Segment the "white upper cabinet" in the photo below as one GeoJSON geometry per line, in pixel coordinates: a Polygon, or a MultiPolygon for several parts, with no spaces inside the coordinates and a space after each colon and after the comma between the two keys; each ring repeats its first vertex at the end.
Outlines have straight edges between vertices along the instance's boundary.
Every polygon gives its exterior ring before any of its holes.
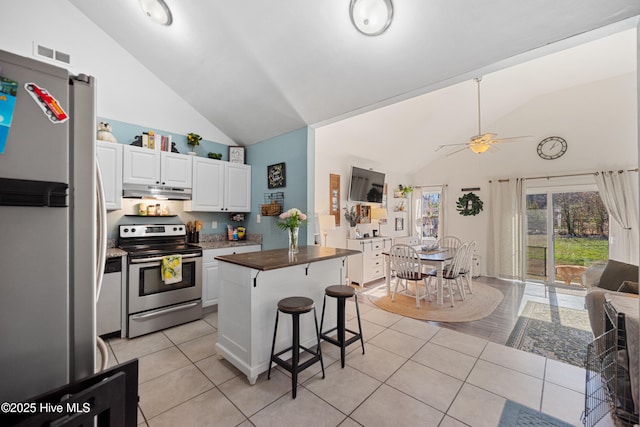
{"type": "Polygon", "coordinates": [[[251,198],[251,167],[247,165],[227,162],[225,165],[225,188],[224,203],[226,210],[234,212],[250,212],[251,198]]]}
{"type": "Polygon", "coordinates": [[[134,146],[124,145],[123,168],[123,182],[133,184],[158,185],[169,186],[179,188],[191,188],[192,184],[192,157],[176,153],[167,152],[134,146]]]}
{"type": "Polygon", "coordinates": [[[251,166],[238,164],[205,158],[197,157],[193,159],[193,179],[192,200],[185,202],[184,207],[186,211],[239,212],[249,212],[251,197],[251,166]]]}
{"type": "Polygon", "coordinates": [[[96,155],[102,175],[106,209],[109,210],[121,209],[122,185],[122,167],[123,145],[110,142],[96,141],[96,155]]]}
{"type": "Polygon", "coordinates": [[[175,153],[161,151],[161,165],[160,169],[162,185],[183,188],[192,188],[192,156],[175,153]]]}
{"type": "Polygon", "coordinates": [[[225,162],[199,157],[193,158],[193,179],[192,198],[191,202],[185,202],[185,210],[198,211],[222,211],[224,204],[224,166],[225,162]]]}

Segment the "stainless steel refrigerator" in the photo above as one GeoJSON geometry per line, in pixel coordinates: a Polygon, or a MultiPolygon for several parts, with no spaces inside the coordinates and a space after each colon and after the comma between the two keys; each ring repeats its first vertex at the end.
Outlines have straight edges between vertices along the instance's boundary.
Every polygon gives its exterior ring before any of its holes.
{"type": "Polygon", "coordinates": [[[92,76],[73,76],[67,70],[0,50],[0,102],[15,100],[15,105],[3,104],[0,112],[0,214],[0,402],[20,401],[91,374],[95,371],[96,348],[95,317],[97,249],[95,138],[95,86],[92,76]]]}

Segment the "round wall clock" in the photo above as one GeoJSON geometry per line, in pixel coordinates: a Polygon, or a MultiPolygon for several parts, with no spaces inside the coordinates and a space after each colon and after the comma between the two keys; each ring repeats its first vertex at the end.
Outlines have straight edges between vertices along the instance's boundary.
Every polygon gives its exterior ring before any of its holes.
{"type": "Polygon", "coordinates": [[[557,159],[566,153],[567,149],[567,144],[566,140],[560,137],[556,136],[552,136],[544,139],[538,144],[537,149],[538,154],[542,159],[549,160],[557,159]]]}

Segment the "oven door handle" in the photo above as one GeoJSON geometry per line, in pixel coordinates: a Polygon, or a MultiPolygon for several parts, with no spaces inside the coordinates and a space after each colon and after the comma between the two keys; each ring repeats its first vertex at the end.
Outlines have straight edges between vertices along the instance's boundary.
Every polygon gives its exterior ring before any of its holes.
{"type": "MultiPolygon", "coordinates": [[[[141,263],[145,263],[162,261],[163,257],[153,257],[153,258],[131,259],[130,262],[132,264],[141,263]]],[[[201,257],[201,254],[193,253],[195,254],[186,254],[182,255],[182,259],[189,258],[201,257]]]]}

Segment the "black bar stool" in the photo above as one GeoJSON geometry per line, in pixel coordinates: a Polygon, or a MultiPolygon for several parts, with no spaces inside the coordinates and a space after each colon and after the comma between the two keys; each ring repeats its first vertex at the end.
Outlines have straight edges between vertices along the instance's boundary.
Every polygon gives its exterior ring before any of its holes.
{"type": "Polygon", "coordinates": [[[282,299],[278,303],[270,360],[268,374],[268,379],[270,379],[272,361],[282,367],[292,374],[292,396],[295,400],[297,392],[297,378],[299,373],[320,360],[322,371],[322,378],[325,378],[324,368],[321,351],[320,342],[320,338],[314,301],[306,297],[296,296],[282,299]],[[292,334],[292,346],[275,354],[274,355],[279,313],[292,314],[293,329],[292,334]],[[300,345],[300,336],[299,319],[300,315],[312,311],[315,324],[315,328],[318,344],[316,352],[300,345]],[[313,357],[299,364],[300,352],[300,348],[312,355],[313,357]],[[292,357],[290,362],[282,359],[278,356],[292,350],[292,357]]]}
{"type": "Polygon", "coordinates": [[[343,369],[345,365],[345,348],[360,339],[363,355],[365,352],[357,295],[351,286],[339,285],[333,285],[326,288],[324,297],[320,333],[321,338],[332,344],[340,347],[341,351],[341,365],[343,369]],[[337,298],[337,323],[335,328],[323,332],[324,316],[327,296],[337,298]],[[346,328],[345,311],[346,299],[354,296],[359,330],[357,333],[346,328]],[[329,334],[337,329],[337,339],[332,338],[329,334]],[[346,331],[353,335],[350,339],[345,339],[346,331]]]}

